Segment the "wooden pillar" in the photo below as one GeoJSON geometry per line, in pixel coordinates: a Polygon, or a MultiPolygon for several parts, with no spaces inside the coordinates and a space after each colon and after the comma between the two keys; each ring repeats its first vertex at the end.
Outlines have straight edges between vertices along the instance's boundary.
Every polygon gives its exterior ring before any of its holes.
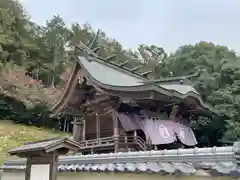
{"type": "Polygon", "coordinates": [[[97,112],[96,115],[96,138],[99,139],[100,137],[100,118],[97,112]]]}
{"type": "Polygon", "coordinates": [[[117,153],[119,149],[119,145],[118,141],[119,135],[118,122],[117,113],[114,109],[112,113],[113,125],[113,129],[114,143],[114,152],[117,153]]]}
{"type": "Polygon", "coordinates": [[[63,132],[66,132],[67,120],[67,116],[65,116],[64,119],[63,132]]]}
{"type": "Polygon", "coordinates": [[[138,131],[134,130],[134,140],[133,140],[136,145],[137,143],[137,132],[138,131]]]}
{"type": "Polygon", "coordinates": [[[82,132],[82,141],[85,141],[86,139],[86,121],[84,118],[82,121],[83,125],[82,132]]]}
{"type": "Polygon", "coordinates": [[[134,130],[134,137],[135,141],[137,137],[137,132],[138,131],[134,130]]]}
{"type": "Polygon", "coordinates": [[[58,156],[57,152],[53,152],[53,154],[50,161],[50,172],[49,179],[52,180],[57,180],[57,176],[58,164],[58,156]]]}
{"type": "Polygon", "coordinates": [[[82,134],[82,129],[83,129],[82,127],[83,125],[79,118],[80,117],[76,117],[74,118],[73,129],[73,140],[78,142],[81,141],[82,137],[81,132],[82,134]]]}
{"type": "Polygon", "coordinates": [[[68,115],[66,121],[67,121],[66,132],[69,132],[70,121],[70,117],[68,115]]]}
{"type": "Polygon", "coordinates": [[[81,117],[76,117],[74,118],[73,135],[73,139],[78,142],[81,141],[85,141],[85,134],[86,130],[85,132],[86,126],[86,120],[81,117]]]}
{"type": "Polygon", "coordinates": [[[126,132],[124,132],[124,136],[125,148],[128,150],[129,149],[128,144],[128,138],[126,132]]]}
{"type": "Polygon", "coordinates": [[[30,180],[31,176],[31,158],[29,158],[31,157],[27,158],[26,168],[25,173],[25,180],[30,180]]]}

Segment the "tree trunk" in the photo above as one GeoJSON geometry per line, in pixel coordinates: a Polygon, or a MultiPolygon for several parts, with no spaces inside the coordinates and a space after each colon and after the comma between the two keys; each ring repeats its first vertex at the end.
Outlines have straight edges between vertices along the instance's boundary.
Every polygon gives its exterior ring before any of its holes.
{"type": "Polygon", "coordinates": [[[54,71],[52,74],[52,83],[51,81],[52,85],[52,88],[56,87],[55,86],[55,80],[54,71]]]}

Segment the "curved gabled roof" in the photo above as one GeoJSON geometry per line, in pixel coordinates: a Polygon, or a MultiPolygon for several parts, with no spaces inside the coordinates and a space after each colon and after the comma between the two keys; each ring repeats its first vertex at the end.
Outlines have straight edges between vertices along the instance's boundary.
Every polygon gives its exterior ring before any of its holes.
{"type": "Polygon", "coordinates": [[[137,74],[122,68],[112,63],[96,58],[89,58],[92,60],[82,56],[77,57],[78,61],[75,66],[73,70],[72,74],[64,91],[61,97],[52,109],[52,113],[58,113],[64,108],[72,94],[78,81],[78,76],[81,70],[85,73],[84,74],[91,83],[100,88],[106,90],[126,92],[152,91],[165,95],[169,97],[173,97],[178,98],[183,100],[189,97],[196,99],[199,103],[203,109],[206,109],[213,112],[208,105],[205,104],[202,100],[199,93],[192,86],[188,84],[181,84],[180,81],[176,81],[172,84],[162,82],[146,83],[147,79],[137,74]]]}
{"type": "MultiPolygon", "coordinates": [[[[94,86],[106,91],[125,92],[131,92],[133,93],[141,91],[145,91],[159,93],[168,97],[172,97],[183,100],[189,98],[193,98],[197,100],[202,108],[202,109],[206,109],[211,112],[215,112],[211,108],[202,101],[200,94],[196,91],[192,85],[184,83],[187,77],[177,77],[168,79],[160,80],[156,80],[150,81],[145,76],[147,73],[140,74],[135,71],[136,69],[132,70],[128,69],[123,66],[124,63],[120,65],[115,64],[108,60],[110,58],[104,59],[95,54],[94,49],[89,48],[84,44],[85,50],[82,49],[77,46],[78,49],[84,52],[84,56],[78,56],[76,65],[65,89],[62,96],[52,109],[52,113],[57,113],[61,111],[65,106],[69,99],[73,93],[76,85],[78,81],[78,76],[81,70],[84,76],[86,76],[87,80],[94,85],[94,86]]],[[[95,36],[94,41],[97,40],[95,36]]]]}
{"type": "Polygon", "coordinates": [[[123,70],[120,69],[120,67],[115,67],[115,66],[100,60],[90,61],[88,60],[84,57],[78,57],[79,63],[80,63],[82,67],[84,67],[92,78],[101,83],[106,85],[118,87],[128,87],[149,86],[149,84],[153,84],[158,85],[158,86],[168,90],[174,90],[182,94],[187,94],[185,93],[192,92],[198,94],[198,92],[190,85],[180,84],[180,81],[178,81],[178,84],[174,84],[156,83],[146,83],[143,81],[147,79],[146,78],[142,78],[140,75],[132,74],[123,70]]]}
{"type": "Polygon", "coordinates": [[[154,91],[165,95],[170,97],[174,97],[182,99],[187,99],[185,98],[191,97],[199,101],[200,105],[205,109],[207,109],[211,111],[209,106],[204,103],[201,98],[199,93],[195,90],[193,86],[186,84],[181,84],[179,80],[178,83],[171,84],[162,82],[146,83],[147,78],[143,78],[143,77],[137,74],[117,66],[113,64],[100,59],[94,58],[90,58],[91,60],[82,56],[77,58],[80,65],[84,69],[89,81],[95,85],[105,90],[120,91],[129,92],[150,91],[154,91]]]}

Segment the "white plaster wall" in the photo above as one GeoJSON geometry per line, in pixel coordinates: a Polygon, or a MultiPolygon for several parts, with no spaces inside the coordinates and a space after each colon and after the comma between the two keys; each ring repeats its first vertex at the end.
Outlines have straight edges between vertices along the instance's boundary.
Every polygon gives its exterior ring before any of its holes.
{"type": "MultiPolygon", "coordinates": [[[[59,173],[58,176],[58,180],[107,180],[233,180],[233,178],[227,177],[215,177],[197,176],[163,176],[155,174],[141,174],[127,173],[123,174],[107,173],[59,173]]],[[[25,176],[24,173],[4,173],[3,175],[3,179],[1,180],[24,180],[25,176]]]]}

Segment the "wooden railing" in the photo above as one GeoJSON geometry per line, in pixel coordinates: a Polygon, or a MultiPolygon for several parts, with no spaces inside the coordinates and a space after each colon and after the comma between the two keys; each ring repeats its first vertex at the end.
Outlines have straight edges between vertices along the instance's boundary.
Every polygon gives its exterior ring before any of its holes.
{"type": "Polygon", "coordinates": [[[138,147],[142,148],[140,149],[144,151],[150,150],[149,149],[146,142],[140,137],[138,136],[137,135],[135,141],[136,139],[136,144],[140,146],[138,147]]]}
{"type": "Polygon", "coordinates": [[[81,148],[79,149],[88,149],[102,147],[112,146],[116,143],[130,145],[136,145],[139,149],[140,150],[144,151],[148,150],[148,147],[146,143],[141,137],[137,136],[128,136],[120,135],[120,136],[113,137],[115,136],[101,138],[97,139],[88,140],[82,141],[80,141],[81,148]]]}
{"type": "Polygon", "coordinates": [[[146,143],[141,137],[137,136],[119,136],[119,143],[127,144],[131,144],[139,146],[140,150],[143,150],[144,151],[148,149],[146,143]]]}
{"type": "Polygon", "coordinates": [[[114,145],[114,137],[106,137],[104,138],[94,139],[90,140],[80,141],[80,144],[81,148],[79,149],[87,149],[91,148],[100,147],[110,146],[114,145]]]}

